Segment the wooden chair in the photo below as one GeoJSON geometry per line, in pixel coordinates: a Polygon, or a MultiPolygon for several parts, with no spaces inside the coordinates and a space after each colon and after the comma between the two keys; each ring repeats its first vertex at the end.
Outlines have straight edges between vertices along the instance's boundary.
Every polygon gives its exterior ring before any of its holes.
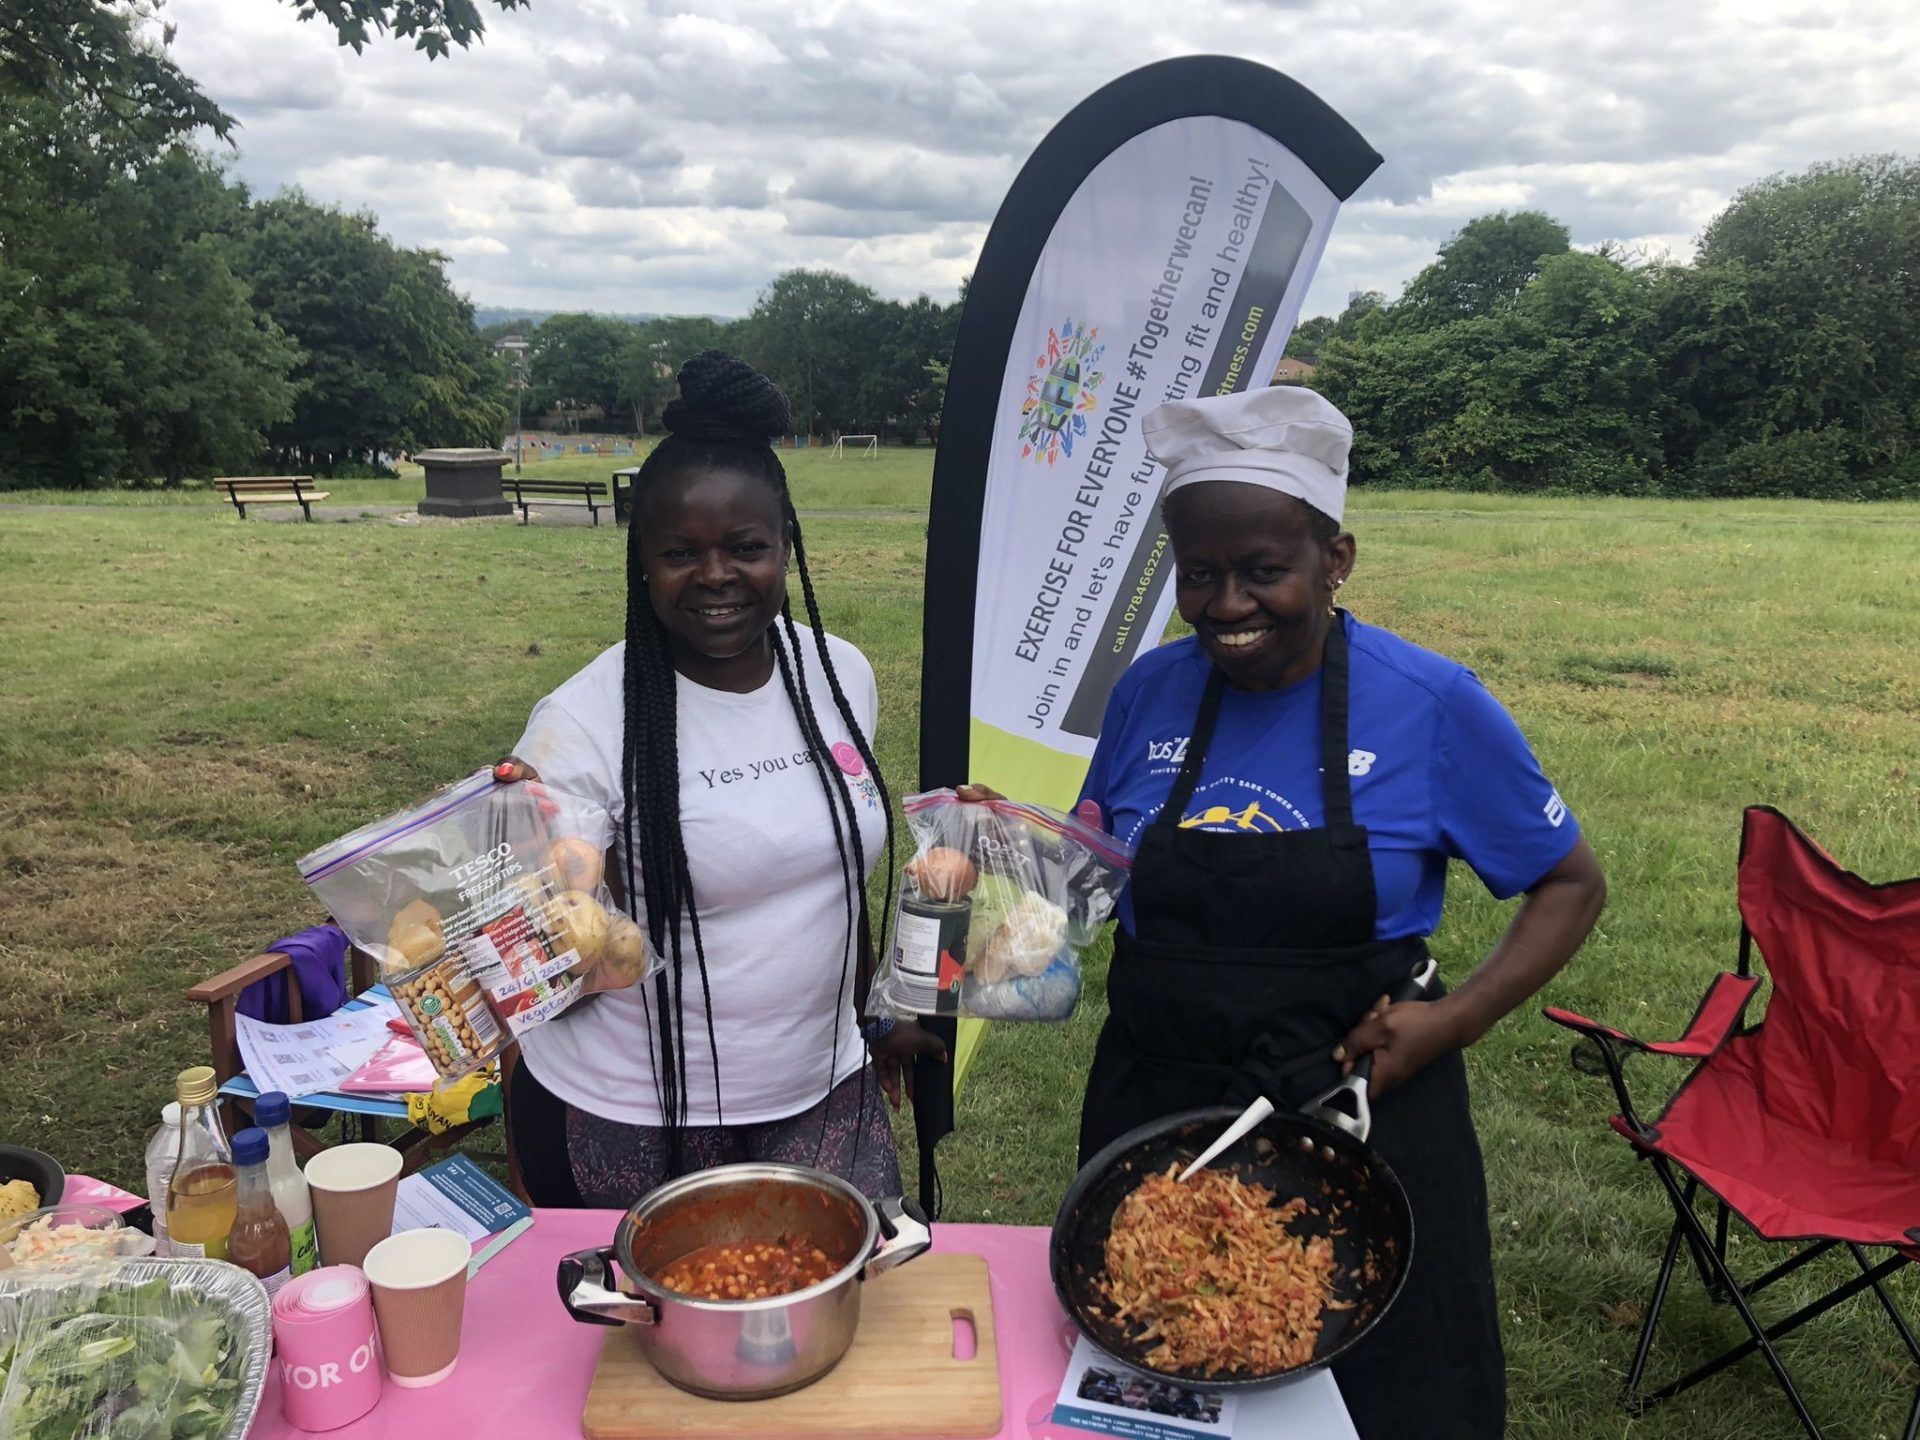
{"type": "MultiPolygon", "coordinates": [[[[463,1144],[491,1121],[474,1121],[438,1135],[405,1119],[404,1107],[384,1103],[369,1108],[363,1099],[329,1094],[306,1096],[294,1102],[295,1122],[290,1131],[296,1155],[303,1163],[330,1143],[302,1121],[324,1116],[323,1127],[339,1119],[341,1144],[349,1140],[390,1144],[404,1155],[403,1174],[411,1173],[463,1144]],[[403,1128],[390,1138],[386,1128],[395,1123],[403,1128]]],[[[287,954],[270,950],[189,988],[188,999],[207,1006],[212,1067],[222,1088],[221,1113],[228,1134],[253,1123],[251,1095],[229,1093],[230,1082],[244,1081],[244,1065],[239,1048],[235,1016],[239,994],[252,984],[289,968],[291,961],[287,954]]],[[[525,1198],[503,1105],[518,1052],[514,1046],[501,1057],[503,1151],[467,1150],[474,1159],[504,1162],[512,1191],[525,1198]]],[[[375,986],[376,970],[374,959],[356,947],[349,949],[348,995],[357,997],[375,986]]],[[[305,1021],[298,985],[287,986],[290,1023],[305,1021]]]]}

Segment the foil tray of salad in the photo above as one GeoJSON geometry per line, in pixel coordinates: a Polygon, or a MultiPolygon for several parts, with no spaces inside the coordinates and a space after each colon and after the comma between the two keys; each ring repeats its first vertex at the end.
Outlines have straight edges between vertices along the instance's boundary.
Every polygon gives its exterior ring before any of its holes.
{"type": "Polygon", "coordinates": [[[129,1258],[53,1280],[13,1271],[0,1276],[0,1435],[13,1440],[238,1440],[248,1431],[259,1405],[270,1353],[271,1312],[266,1290],[253,1275],[220,1261],[129,1258]]]}

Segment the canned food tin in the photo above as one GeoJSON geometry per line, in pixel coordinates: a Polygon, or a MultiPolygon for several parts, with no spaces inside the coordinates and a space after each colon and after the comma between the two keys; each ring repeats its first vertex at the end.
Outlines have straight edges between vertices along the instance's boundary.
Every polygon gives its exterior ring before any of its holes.
{"type": "Polygon", "coordinates": [[[887,992],[893,1007],[911,1013],[943,1015],[957,1014],[965,964],[972,911],[972,900],[938,901],[903,895],[900,901],[895,926],[895,943],[887,992]]]}

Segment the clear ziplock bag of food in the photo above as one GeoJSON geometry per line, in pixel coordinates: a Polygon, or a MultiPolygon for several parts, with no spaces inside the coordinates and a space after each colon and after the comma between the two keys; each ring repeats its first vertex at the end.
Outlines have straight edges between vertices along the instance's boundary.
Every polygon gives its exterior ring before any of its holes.
{"type": "Polygon", "coordinates": [[[948,788],[908,797],[903,806],[917,849],[901,878],[892,949],[876,976],[871,1009],[904,1014],[956,1015],[1001,1020],[1061,1021],[1072,1015],[1081,991],[1081,953],[1108,920],[1131,872],[1132,847],[1076,817],[1049,808],[1005,800],[965,804],[948,788]]]}
{"type": "Polygon", "coordinates": [[[488,1062],[528,1030],[557,1016],[588,994],[638,983],[657,967],[639,926],[615,907],[602,873],[614,831],[604,808],[536,781],[502,782],[485,769],[413,807],[361,828],[299,860],[300,873],[356,946],[373,956],[405,1017],[441,1076],[458,1077],[488,1062]]]}

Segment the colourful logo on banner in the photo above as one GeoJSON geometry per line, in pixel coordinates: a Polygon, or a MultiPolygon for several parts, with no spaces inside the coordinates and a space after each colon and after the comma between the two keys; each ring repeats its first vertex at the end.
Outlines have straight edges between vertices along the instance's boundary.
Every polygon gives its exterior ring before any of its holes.
{"type": "Polygon", "coordinates": [[[1036,359],[1021,408],[1021,456],[1052,465],[1063,455],[1072,456],[1075,439],[1088,433],[1088,416],[1098,405],[1098,391],[1106,376],[1096,368],[1104,353],[1105,345],[1098,342],[1098,327],[1083,325],[1077,329],[1070,319],[1057,329],[1049,329],[1046,351],[1036,359]]]}

